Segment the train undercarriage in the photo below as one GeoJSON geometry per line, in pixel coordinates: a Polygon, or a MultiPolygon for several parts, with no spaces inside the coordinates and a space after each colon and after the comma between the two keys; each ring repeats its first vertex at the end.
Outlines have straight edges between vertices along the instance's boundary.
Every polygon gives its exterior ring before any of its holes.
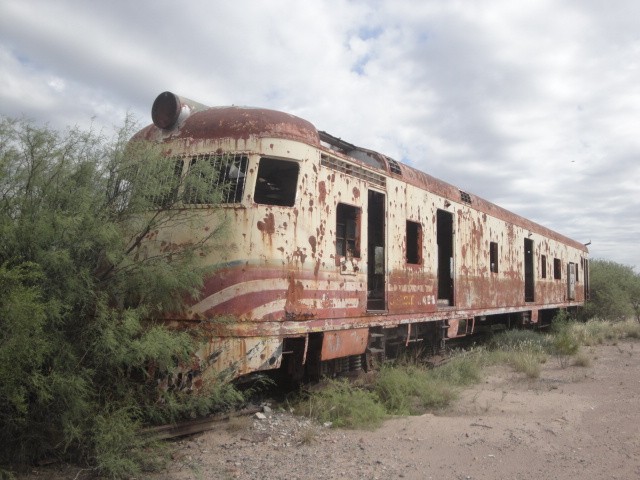
{"type": "MultiPolygon", "coordinates": [[[[528,328],[543,329],[549,326],[556,315],[561,309],[572,315],[578,312],[578,305],[564,308],[550,308],[533,311],[529,310],[459,319],[418,322],[391,326],[373,326],[368,328],[365,352],[329,358],[322,354],[327,350],[325,336],[333,332],[316,332],[304,337],[285,338],[283,344],[282,363],[278,373],[286,378],[295,381],[342,375],[352,372],[369,371],[385,361],[394,359],[408,352],[416,352],[427,357],[444,354],[447,348],[468,345],[471,340],[486,335],[490,335],[513,328],[528,328]]],[[[350,346],[342,344],[341,348],[347,352],[350,346]]]]}

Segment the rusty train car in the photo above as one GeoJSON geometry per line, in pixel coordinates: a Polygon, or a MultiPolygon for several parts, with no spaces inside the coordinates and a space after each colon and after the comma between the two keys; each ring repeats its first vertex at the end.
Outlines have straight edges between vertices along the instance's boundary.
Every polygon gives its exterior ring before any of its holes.
{"type": "MultiPolygon", "coordinates": [[[[586,246],[463,190],[377,152],[356,146],[315,128],[310,122],[289,114],[266,109],[237,107],[207,107],[166,91],[157,97],[152,108],[153,123],[134,135],[134,139],[160,143],[168,155],[179,160],[175,175],[188,176],[197,162],[209,162],[217,173],[211,180],[225,187],[225,198],[215,206],[181,191],[181,208],[198,211],[205,229],[221,213],[230,219],[227,241],[201,260],[212,268],[199,298],[188,310],[172,319],[172,324],[198,326],[210,333],[184,377],[192,381],[210,368],[233,379],[256,371],[277,370],[295,379],[305,374],[318,375],[362,368],[371,358],[395,355],[398,350],[415,344],[436,351],[447,341],[483,330],[548,323],[559,309],[577,310],[588,296],[589,259],[586,246]]],[[[176,227],[159,231],[149,243],[165,244],[189,241],[188,233],[176,227]]]]}

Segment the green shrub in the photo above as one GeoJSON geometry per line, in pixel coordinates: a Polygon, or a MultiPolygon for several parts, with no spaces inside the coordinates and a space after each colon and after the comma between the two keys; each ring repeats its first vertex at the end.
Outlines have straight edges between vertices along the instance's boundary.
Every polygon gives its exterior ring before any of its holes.
{"type": "Polygon", "coordinates": [[[622,321],[633,316],[640,323],[640,275],[634,271],[633,267],[628,266],[609,261],[599,259],[595,259],[590,262],[590,297],[585,306],[582,316],[585,319],[597,318],[602,320],[615,321],[622,321]]]}
{"type": "Polygon", "coordinates": [[[142,445],[135,440],[138,426],[156,419],[176,418],[212,408],[215,402],[238,400],[233,391],[190,397],[168,391],[162,403],[149,375],[150,367],[167,371],[179,361],[187,359],[195,344],[188,334],[171,331],[151,321],[167,310],[177,311],[200,290],[205,272],[194,261],[208,251],[210,239],[225,232],[215,228],[181,249],[152,256],[141,255],[145,236],[163,225],[180,224],[204,233],[193,219],[167,201],[158,206],[157,197],[167,198],[181,180],[173,175],[175,160],[164,158],[159,149],[140,144],[127,144],[135,125],[130,122],[111,139],[77,129],[59,132],[22,121],[0,118],[0,293],[0,464],[29,463],[48,455],[84,463],[110,477],[127,477],[143,469],[142,445]],[[136,173],[146,165],[151,170],[142,183],[136,173]]]}
{"type": "Polygon", "coordinates": [[[505,364],[511,366],[514,370],[525,374],[530,378],[539,378],[541,371],[541,365],[547,360],[547,353],[550,348],[550,341],[548,337],[532,330],[509,330],[493,337],[489,343],[489,352],[487,352],[486,361],[491,364],[505,364]]]}
{"type": "Polygon", "coordinates": [[[508,363],[515,371],[523,373],[530,378],[538,378],[541,372],[542,358],[539,353],[527,352],[522,352],[516,355],[512,355],[508,363]]]}
{"type": "Polygon", "coordinates": [[[481,371],[482,361],[477,352],[472,351],[470,352],[461,352],[455,355],[446,363],[430,371],[429,376],[434,379],[456,387],[467,386],[479,381],[481,377],[481,371]]]}
{"type": "Polygon", "coordinates": [[[575,323],[569,319],[567,312],[562,309],[556,316],[552,322],[550,343],[549,348],[551,353],[558,356],[569,356],[577,353],[580,346],[580,337],[576,335],[574,327],[575,323]]]}
{"type": "Polygon", "coordinates": [[[305,393],[300,401],[296,403],[296,412],[322,422],[331,422],[334,427],[357,428],[374,428],[380,425],[387,415],[384,407],[380,402],[375,393],[357,387],[351,384],[346,379],[330,380],[326,386],[319,390],[305,393]]]}
{"type": "Polygon", "coordinates": [[[385,365],[381,368],[374,385],[374,390],[389,414],[412,415],[421,413],[428,409],[444,407],[457,397],[457,393],[452,385],[440,379],[436,379],[426,367],[417,365],[405,364],[385,365]]]}
{"type": "Polygon", "coordinates": [[[544,352],[548,347],[549,342],[547,337],[533,330],[523,329],[516,329],[512,330],[508,330],[492,337],[486,347],[493,350],[520,351],[537,351],[544,352]]]}

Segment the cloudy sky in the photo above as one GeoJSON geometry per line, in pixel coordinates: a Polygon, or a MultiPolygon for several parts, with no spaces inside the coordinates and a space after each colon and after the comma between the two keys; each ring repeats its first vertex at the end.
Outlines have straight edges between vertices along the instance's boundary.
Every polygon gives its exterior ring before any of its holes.
{"type": "Polygon", "coordinates": [[[121,125],[128,111],[144,125],[150,122],[151,103],[165,89],[211,106],[236,104],[271,108],[302,116],[320,129],[360,146],[375,149],[584,243],[591,241],[591,256],[640,267],[640,1],[636,0],[413,0],[247,0],[141,1],[1,0],[0,5],[0,111],[2,115],[25,117],[57,127],[93,124],[107,129],[121,125]]]}

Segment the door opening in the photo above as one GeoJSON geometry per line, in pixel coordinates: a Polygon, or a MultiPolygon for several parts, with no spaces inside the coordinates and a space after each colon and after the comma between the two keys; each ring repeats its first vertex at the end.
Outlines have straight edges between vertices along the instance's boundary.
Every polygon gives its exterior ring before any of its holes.
{"type": "Polygon", "coordinates": [[[589,283],[589,262],[587,259],[583,259],[583,263],[582,267],[584,280],[583,282],[584,290],[584,299],[585,301],[589,299],[590,298],[589,283]]]}
{"type": "Polygon", "coordinates": [[[437,237],[438,259],[438,305],[454,306],[454,285],[453,228],[453,217],[452,213],[442,210],[437,210],[437,237]]]}
{"type": "Polygon", "coordinates": [[[368,244],[367,265],[367,310],[386,310],[386,282],[385,259],[385,217],[386,213],[385,200],[385,194],[378,192],[369,189],[368,193],[367,224],[367,240],[368,244]]]}
{"type": "Polygon", "coordinates": [[[526,238],[524,240],[524,257],[525,279],[525,289],[524,294],[525,298],[525,302],[534,302],[534,278],[533,255],[533,240],[526,238]]]}
{"type": "Polygon", "coordinates": [[[572,262],[568,262],[567,276],[568,296],[568,300],[575,300],[576,273],[576,265],[572,262]]]}

